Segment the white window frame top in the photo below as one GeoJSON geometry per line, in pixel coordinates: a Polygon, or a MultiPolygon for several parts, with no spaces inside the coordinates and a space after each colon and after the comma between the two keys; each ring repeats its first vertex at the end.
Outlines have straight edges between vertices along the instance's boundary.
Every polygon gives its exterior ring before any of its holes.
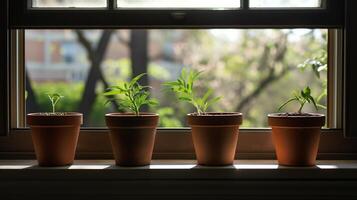
{"type": "Polygon", "coordinates": [[[207,9],[216,10],[237,9],[241,9],[241,2],[236,0],[219,0],[221,1],[213,0],[173,0],[169,1],[165,0],[133,0],[135,1],[129,0],[116,0],[116,5],[118,9],[207,9]]]}
{"type": "Polygon", "coordinates": [[[249,8],[256,9],[262,9],[267,8],[271,9],[273,8],[278,9],[282,9],[287,8],[285,9],[300,8],[305,8],[303,9],[310,8],[322,8],[323,6],[323,0],[249,0],[249,8]]]}
{"type": "Polygon", "coordinates": [[[49,8],[79,8],[77,9],[84,8],[107,8],[108,6],[108,1],[106,0],[94,0],[96,1],[90,0],[66,0],[61,3],[54,3],[57,1],[53,0],[30,0],[30,7],[33,8],[44,8],[42,9],[49,8]],[[52,4],[45,4],[46,1],[55,2],[52,4]]]}

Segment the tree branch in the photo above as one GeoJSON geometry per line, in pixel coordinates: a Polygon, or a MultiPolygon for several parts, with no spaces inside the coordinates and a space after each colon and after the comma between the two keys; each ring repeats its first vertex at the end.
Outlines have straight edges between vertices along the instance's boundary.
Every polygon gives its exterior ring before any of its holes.
{"type": "MultiPolygon", "coordinates": [[[[286,67],[277,74],[276,75],[276,71],[274,67],[277,64],[275,63],[279,63],[283,62],[285,55],[287,51],[287,34],[284,34],[283,41],[277,46],[277,50],[274,57],[274,61],[270,68],[269,67],[268,75],[258,83],[257,87],[249,94],[243,98],[241,102],[237,105],[235,110],[240,112],[244,112],[246,107],[265,90],[268,86],[284,77],[289,71],[293,69],[293,67],[291,66],[286,67]]],[[[269,47],[265,46],[263,54],[261,59],[260,66],[257,68],[263,69],[267,64],[268,54],[270,51],[269,47]]]]}
{"type": "Polygon", "coordinates": [[[259,82],[257,87],[239,103],[235,110],[240,112],[244,112],[243,111],[247,105],[248,105],[256,98],[270,85],[275,82],[279,80],[286,75],[289,71],[293,69],[293,67],[287,67],[278,74],[277,75],[273,72],[276,70],[270,70],[269,74],[263,79],[259,82]]]}
{"type": "Polygon", "coordinates": [[[126,39],[123,37],[122,36],[119,31],[118,31],[116,35],[118,40],[120,41],[118,42],[120,42],[126,45],[126,46],[130,46],[130,41],[126,39]]]}
{"type": "Polygon", "coordinates": [[[27,70],[25,74],[26,78],[25,77],[26,82],[25,85],[27,93],[26,107],[26,111],[29,113],[34,112],[38,112],[39,107],[38,102],[33,89],[32,86],[31,82],[28,75],[28,71],[27,70]]]}
{"type": "Polygon", "coordinates": [[[92,61],[93,59],[94,61],[93,55],[94,57],[94,51],[90,42],[85,36],[82,30],[75,30],[75,32],[77,35],[78,41],[80,42],[87,52],[88,59],[92,61]]]}
{"type": "MultiPolygon", "coordinates": [[[[93,56],[89,56],[91,63],[90,69],[88,73],[88,77],[85,84],[85,88],[80,102],[78,110],[85,115],[89,115],[97,95],[95,91],[96,84],[99,79],[103,83],[105,88],[110,87],[106,81],[100,68],[101,64],[104,60],[106,51],[109,43],[112,32],[112,30],[105,30],[102,35],[98,43],[97,49],[93,50],[89,41],[85,38],[84,34],[80,31],[76,31],[78,38],[79,42],[85,47],[88,53],[92,52],[93,56]]],[[[112,104],[115,110],[118,108],[118,104],[114,101],[112,101],[112,104]]],[[[88,123],[88,116],[84,123],[88,123]]]]}

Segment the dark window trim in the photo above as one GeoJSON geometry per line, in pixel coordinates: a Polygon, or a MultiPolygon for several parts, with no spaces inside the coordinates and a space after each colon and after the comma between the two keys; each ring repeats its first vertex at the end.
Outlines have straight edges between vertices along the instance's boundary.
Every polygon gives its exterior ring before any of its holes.
{"type": "Polygon", "coordinates": [[[8,0],[0,1],[0,97],[1,95],[0,102],[0,136],[6,136],[9,131],[9,109],[8,105],[9,101],[9,91],[8,87],[9,85],[8,80],[9,58],[10,58],[9,51],[9,44],[10,38],[9,40],[8,19],[8,0]]]}
{"type": "Polygon", "coordinates": [[[357,82],[356,78],[357,72],[357,62],[356,58],[357,48],[357,28],[355,19],[357,18],[357,11],[356,13],[357,5],[357,1],[353,0],[346,0],[345,5],[345,16],[344,39],[344,76],[344,90],[345,94],[344,103],[344,128],[346,137],[357,137],[357,119],[356,115],[357,111],[357,101],[356,88],[357,82]]]}
{"type": "Polygon", "coordinates": [[[71,9],[66,10],[62,9],[28,9],[28,0],[17,0],[15,1],[10,1],[10,14],[11,12],[10,25],[11,28],[148,28],[146,27],[155,28],[313,28],[342,28],[344,23],[344,1],[326,0],[323,8],[319,8],[313,9],[309,8],[305,9],[251,9],[247,8],[247,0],[241,0],[243,9],[235,10],[134,10],[94,9],[89,10],[71,9]]]}

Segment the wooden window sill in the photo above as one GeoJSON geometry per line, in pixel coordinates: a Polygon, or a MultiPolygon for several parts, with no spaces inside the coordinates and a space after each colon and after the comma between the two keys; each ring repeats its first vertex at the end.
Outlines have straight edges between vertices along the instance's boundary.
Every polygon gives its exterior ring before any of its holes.
{"type": "Polygon", "coordinates": [[[99,199],[167,199],[179,200],[186,199],[305,199],[357,199],[356,187],[357,183],[357,161],[331,160],[318,161],[317,167],[284,167],[278,166],[275,160],[237,160],[233,166],[219,167],[209,167],[197,166],[193,160],[154,160],[150,166],[138,167],[117,167],[113,165],[114,160],[77,160],[73,165],[64,167],[36,167],[36,161],[30,160],[1,160],[0,165],[0,185],[1,191],[0,196],[6,199],[22,199],[26,198],[49,199],[53,200],[71,197],[65,199],[93,199],[90,197],[100,197],[99,199]]]}
{"type": "MultiPolygon", "coordinates": [[[[327,178],[334,174],[342,172],[353,172],[352,177],[357,177],[357,160],[325,160],[317,161],[317,165],[312,167],[297,167],[279,166],[276,160],[236,160],[233,165],[227,166],[213,166],[213,167],[197,165],[195,160],[153,160],[151,165],[138,167],[123,167],[115,166],[113,160],[76,160],[73,165],[60,167],[40,167],[35,160],[0,160],[0,175],[5,177],[7,173],[14,173],[18,175],[22,173],[34,173],[38,174],[50,172],[73,173],[79,174],[84,173],[90,175],[91,171],[96,174],[114,173],[122,177],[121,173],[126,174],[141,172],[139,173],[142,174],[159,173],[167,175],[168,178],[177,176],[174,172],[188,174],[191,179],[193,174],[200,178],[214,178],[212,177],[206,177],[205,174],[213,174],[217,172],[222,175],[229,175],[233,178],[239,178],[243,177],[248,178],[258,178],[262,176],[266,178],[270,177],[275,178],[279,178],[279,175],[288,174],[292,177],[296,174],[298,179],[311,178],[327,178]],[[319,177],[319,175],[325,174],[326,172],[327,176],[319,177]],[[252,176],[246,176],[251,173],[252,176]],[[204,175],[201,177],[196,175],[204,175]]],[[[184,179],[184,175],[178,177],[184,179]]],[[[343,173],[345,175],[349,174],[343,173]]]]}

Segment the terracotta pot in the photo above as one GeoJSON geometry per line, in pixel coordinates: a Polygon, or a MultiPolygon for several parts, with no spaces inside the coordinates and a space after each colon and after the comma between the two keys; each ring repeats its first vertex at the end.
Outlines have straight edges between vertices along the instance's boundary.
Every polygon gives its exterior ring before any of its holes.
{"type": "Polygon", "coordinates": [[[156,128],[160,117],[156,114],[150,113],[142,113],[138,116],[130,113],[110,113],[105,116],[107,125],[110,131],[110,136],[113,152],[115,159],[116,165],[123,166],[140,166],[149,165],[151,161],[154,145],[156,132],[156,128]]]}
{"type": "Polygon", "coordinates": [[[321,128],[325,123],[325,115],[312,113],[306,116],[300,116],[296,115],[292,116],[283,115],[283,114],[276,113],[268,115],[268,120],[269,124],[272,128],[272,135],[278,161],[279,165],[296,166],[312,166],[316,164],[316,160],[319,144],[321,128]]]}
{"type": "Polygon", "coordinates": [[[191,127],[192,131],[192,137],[198,164],[200,165],[217,166],[228,165],[232,165],[234,160],[238,140],[239,126],[242,122],[242,113],[208,113],[205,115],[199,115],[192,113],[188,115],[188,123],[191,127]]]}
{"type": "Polygon", "coordinates": [[[27,124],[31,127],[32,138],[37,159],[40,166],[61,166],[73,164],[80,128],[81,123],[82,125],[83,119],[83,115],[80,113],[64,113],[64,115],[51,115],[48,113],[31,113],[27,115],[27,124]]]}

